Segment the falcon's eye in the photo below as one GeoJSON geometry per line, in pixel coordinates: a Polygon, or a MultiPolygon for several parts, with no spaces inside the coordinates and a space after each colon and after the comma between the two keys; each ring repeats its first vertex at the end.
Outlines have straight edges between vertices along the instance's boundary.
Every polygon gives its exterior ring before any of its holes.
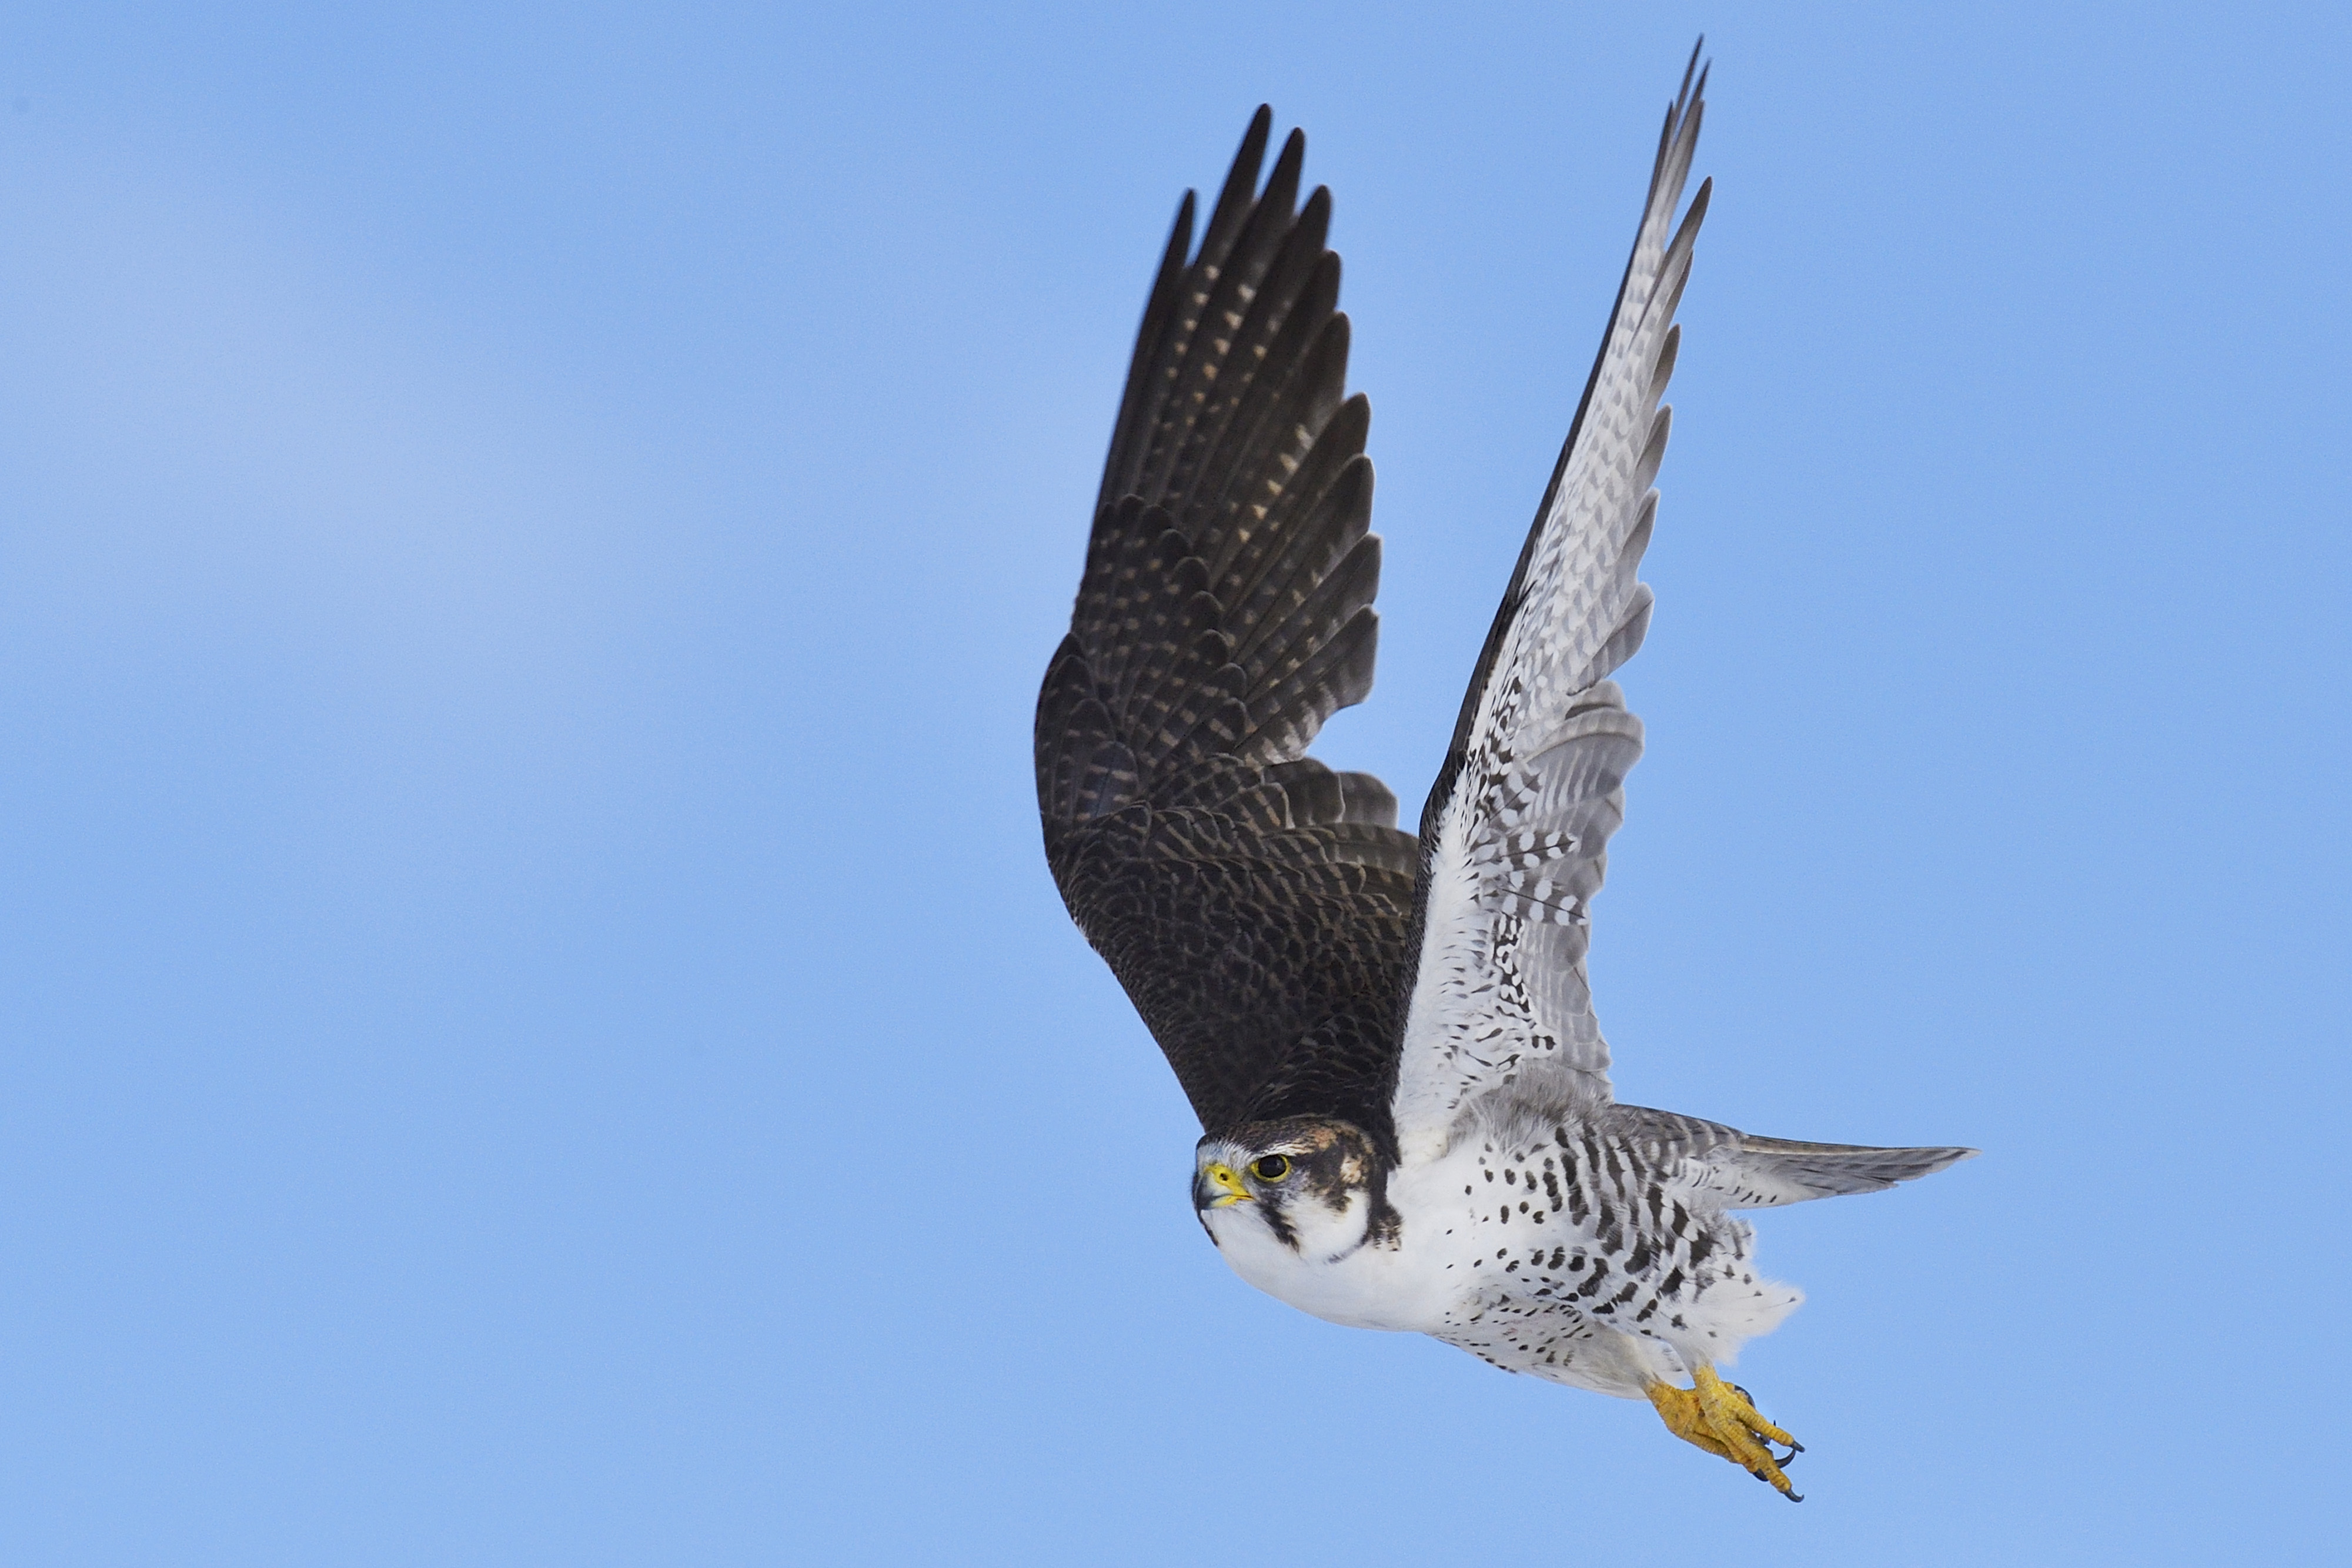
{"type": "Polygon", "coordinates": [[[1290,1161],[1282,1155],[1268,1155],[1253,1163],[1249,1168],[1252,1174],[1263,1182],[1278,1183],[1286,1177],[1291,1168],[1290,1161]]]}

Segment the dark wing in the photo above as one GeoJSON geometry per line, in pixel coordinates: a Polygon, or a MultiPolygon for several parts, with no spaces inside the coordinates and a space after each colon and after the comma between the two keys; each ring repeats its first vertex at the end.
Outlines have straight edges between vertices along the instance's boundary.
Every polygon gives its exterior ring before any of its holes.
{"type": "Polygon", "coordinates": [[[1034,743],[1047,861],[1073,917],[1119,978],[1167,1056],[1205,1129],[1297,1113],[1345,1116],[1386,1142],[1417,841],[1395,829],[1395,797],[1369,774],[1335,773],[1302,755],[1331,712],[1362,700],[1373,682],[1380,540],[1368,533],[1372,486],[1366,400],[1342,397],[1349,324],[1336,309],[1340,262],[1325,246],[1330,199],[1320,187],[1295,211],[1305,139],[1294,131],[1261,193],[1255,191],[1272,117],[1259,109],[1193,254],[1194,197],[1187,193],[1148,303],[1112,440],[1070,632],[1055,653],[1040,695],[1034,743]]]}

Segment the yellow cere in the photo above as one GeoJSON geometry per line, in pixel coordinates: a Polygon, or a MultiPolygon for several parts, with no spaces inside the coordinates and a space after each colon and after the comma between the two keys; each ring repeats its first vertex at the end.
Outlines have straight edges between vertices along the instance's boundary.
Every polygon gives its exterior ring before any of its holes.
{"type": "Polygon", "coordinates": [[[1237,1202],[1254,1201],[1253,1196],[1247,1189],[1239,1174],[1223,1162],[1213,1162],[1205,1169],[1203,1174],[1211,1185],[1219,1189],[1220,1196],[1211,1201],[1210,1207],[1223,1207],[1237,1202]]]}

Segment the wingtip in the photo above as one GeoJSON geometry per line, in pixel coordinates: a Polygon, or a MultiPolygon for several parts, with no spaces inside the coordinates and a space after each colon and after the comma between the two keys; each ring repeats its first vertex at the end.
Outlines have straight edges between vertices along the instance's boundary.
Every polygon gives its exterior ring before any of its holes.
{"type": "Polygon", "coordinates": [[[1266,190],[1271,191],[1278,185],[1286,186],[1294,192],[1301,175],[1307,142],[1303,129],[1294,127],[1286,139],[1266,182],[1266,190]]]}
{"type": "Polygon", "coordinates": [[[1245,184],[1248,190],[1254,192],[1270,135],[1273,115],[1270,105],[1262,102],[1253,114],[1229,171],[1227,182],[1228,190],[1245,184]]]}
{"type": "Polygon", "coordinates": [[[1662,172],[1679,148],[1685,156],[1693,148],[1704,113],[1704,96],[1712,62],[1701,65],[1700,55],[1705,40],[1702,35],[1688,61],[1677,93],[1666,110],[1661,128],[1656,169],[1662,172]]]}
{"type": "Polygon", "coordinates": [[[1711,61],[1702,67],[1701,58],[1705,45],[1705,35],[1700,34],[1686,62],[1685,75],[1680,85],[1675,105],[1678,116],[1685,105],[1704,96],[1707,72],[1711,69],[1711,61]]]}
{"type": "Polygon", "coordinates": [[[1202,234],[1200,258],[1218,260],[1244,221],[1255,197],[1272,122],[1271,105],[1261,104],[1252,116],[1202,234]]]}

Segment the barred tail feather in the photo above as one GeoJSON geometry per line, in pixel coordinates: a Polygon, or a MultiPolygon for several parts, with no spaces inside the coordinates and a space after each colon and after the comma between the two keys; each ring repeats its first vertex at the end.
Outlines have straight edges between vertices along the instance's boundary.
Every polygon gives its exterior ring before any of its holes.
{"type": "Polygon", "coordinates": [[[1730,1207],[1775,1207],[1827,1197],[1881,1191],[1935,1173],[1979,1154],[1976,1149],[1954,1146],[1889,1148],[1791,1141],[1740,1134],[1735,1150],[1717,1155],[1712,1163],[1737,1188],[1730,1207]]]}

